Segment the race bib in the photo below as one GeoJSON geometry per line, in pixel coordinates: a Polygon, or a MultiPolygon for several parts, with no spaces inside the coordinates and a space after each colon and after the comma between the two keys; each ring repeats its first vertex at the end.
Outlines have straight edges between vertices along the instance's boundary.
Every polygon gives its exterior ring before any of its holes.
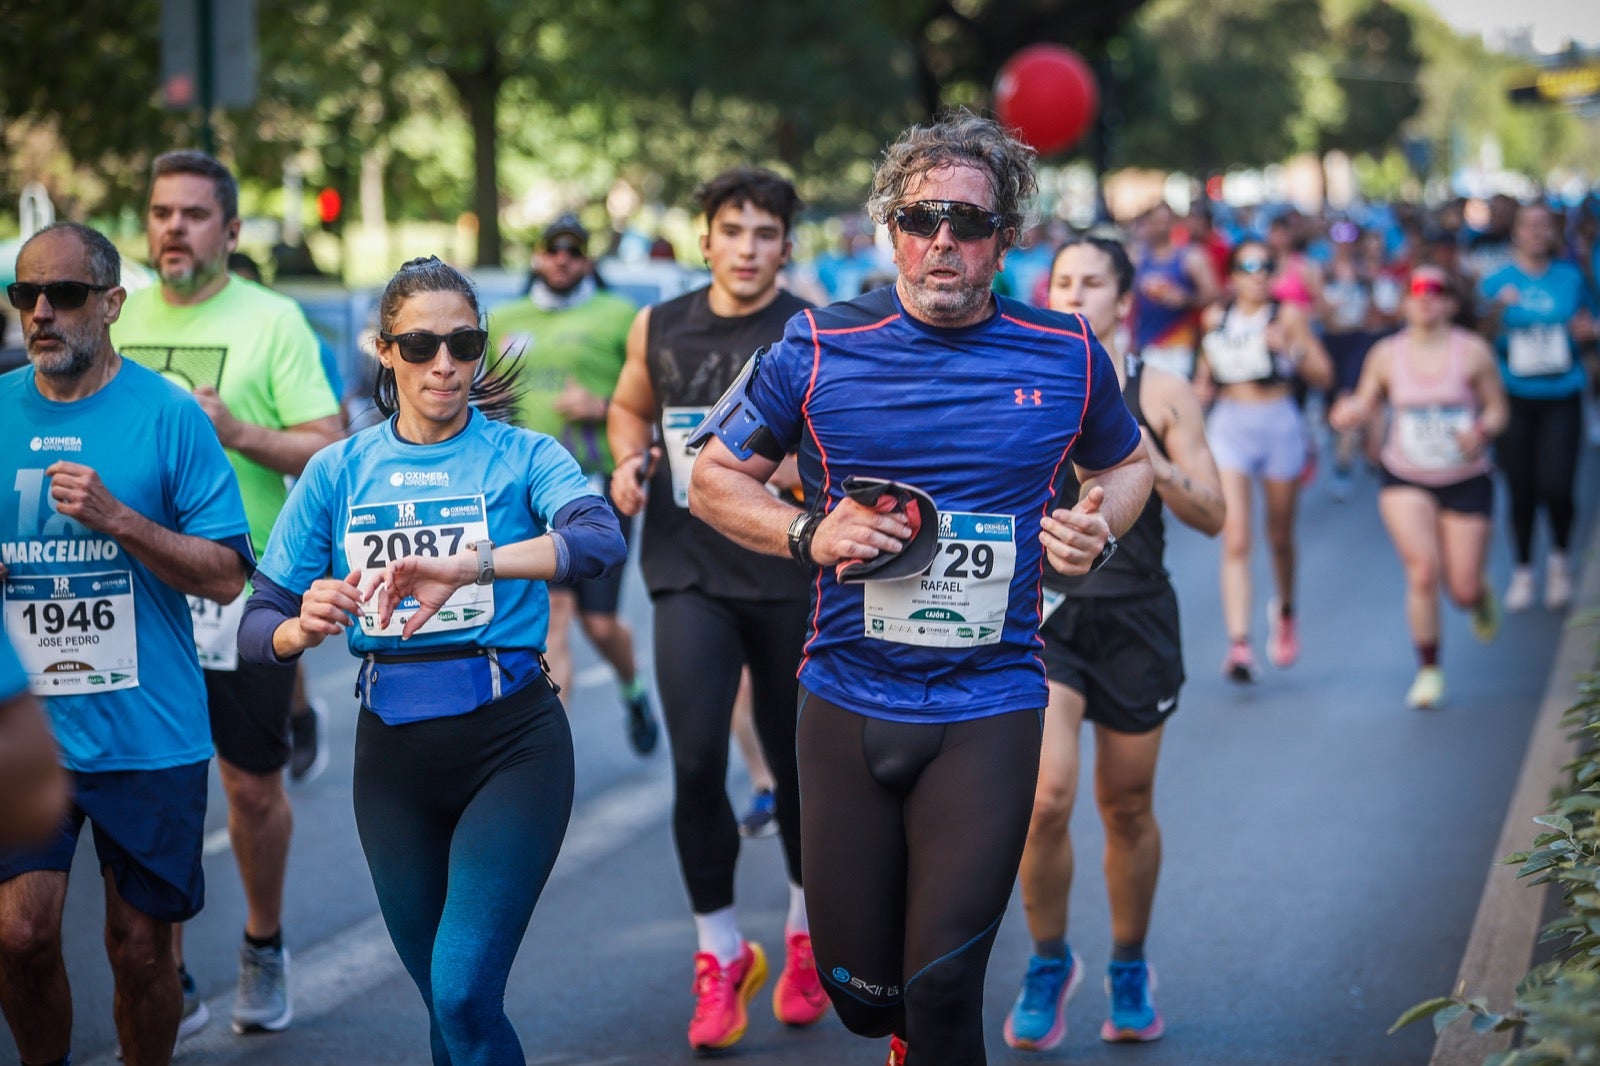
{"type": "Polygon", "coordinates": [[[194,631],[194,641],[198,659],[202,669],[221,671],[235,671],[238,665],[237,636],[239,624],[242,619],[247,596],[242,594],[230,603],[225,605],[194,596],[187,597],[194,631]]]}
{"type": "Polygon", "coordinates": [[[662,438],[673,486],[674,503],[681,508],[687,508],[690,476],[699,449],[688,449],[687,442],[711,409],[708,407],[669,407],[662,410],[662,438]]]}
{"type": "Polygon", "coordinates": [[[1563,374],[1572,366],[1572,353],[1565,327],[1561,325],[1547,324],[1511,330],[1508,335],[1508,367],[1514,375],[1527,377],[1563,374]]]}
{"type": "Polygon", "coordinates": [[[1152,345],[1143,349],[1140,354],[1141,364],[1187,379],[1192,379],[1194,371],[1195,354],[1192,347],[1185,345],[1152,345]]]}
{"type": "Polygon", "coordinates": [[[1381,276],[1373,281],[1373,302],[1379,311],[1386,315],[1395,313],[1400,307],[1402,296],[1402,290],[1399,282],[1396,278],[1389,276],[1381,276]]]}
{"type": "MultiPolygon", "coordinates": [[[[476,496],[351,506],[343,544],[351,566],[367,571],[380,570],[395,560],[409,555],[451,557],[468,550],[469,545],[489,537],[484,497],[476,496]]],[[[494,617],[493,585],[469,584],[458,589],[435,614],[417,630],[417,634],[483,627],[494,617]]],[[[361,631],[370,636],[395,636],[420,606],[414,597],[406,597],[395,609],[386,630],[378,626],[378,605],[376,595],[362,608],[361,631]]]]}
{"type": "Polygon", "coordinates": [[[1357,282],[1345,283],[1330,283],[1324,291],[1330,308],[1330,325],[1340,332],[1352,331],[1361,327],[1365,321],[1368,307],[1367,294],[1357,282]]]}
{"type": "Polygon", "coordinates": [[[1043,587],[1042,594],[1041,625],[1051,617],[1055,612],[1067,599],[1067,593],[1047,587],[1043,587]]]}
{"type": "Polygon", "coordinates": [[[995,644],[1001,640],[1015,565],[1014,521],[1012,516],[940,512],[938,552],[925,573],[900,580],[867,582],[864,587],[865,634],[868,638],[921,646],[951,648],[995,644]]]}
{"type": "Polygon", "coordinates": [[[1231,335],[1223,330],[1214,330],[1203,338],[1204,350],[1214,382],[1222,385],[1263,380],[1272,376],[1273,364],[1264,333],[1256,331],[1231,335]]]}
{"type": "Polygon", "coordinates": [[[4,588],[4,625],[29,679],[31,692],[39,696],[81,695],[139,686],[133,583],[130,571],[7,578],[4,588]]]}
{"type": "Polygon", "coordinates": [[[1441,470],[1463,465],[1468,460],[1459,443],[1459,434],[1470,428],[1473,420],[1473,412],[1464,405],[1408,407],[1398,409],[1395,416],[1394,429],[1400,453],[1407,461],[1422,469],[1441,470]]]}

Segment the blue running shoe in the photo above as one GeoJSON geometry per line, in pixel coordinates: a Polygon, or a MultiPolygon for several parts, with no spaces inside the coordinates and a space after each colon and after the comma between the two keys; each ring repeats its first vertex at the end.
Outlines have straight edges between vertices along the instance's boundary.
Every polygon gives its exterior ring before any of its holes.
{"type": "Polygon", "coordinates": [[[1017,1049],[1042,1051],[1054,1048],[1065,1038],[1067,1028],[1065,1005],[1076,990],[1083,976],[1079,958],[1069,949],[1067,959],[1057,959],[1032,955],[1016,1001],[1004,1022],[1003,1033],[1006,1044],[1017,1049]]]}
{"type": "Polygon", "coordinates": [[[1152,996],[1156,983],[1154,971],[1143,961],[1123,963],[1114,961],[1109,964],[1106,986],[1111,1002],[1111,1016],[1103,1023],[1100,1034],[1102,1040],[1109,1042],[1146,1042],[1158,1039],[1164,1034],[1164,1024],[1154,1005],[1152,996]]]}

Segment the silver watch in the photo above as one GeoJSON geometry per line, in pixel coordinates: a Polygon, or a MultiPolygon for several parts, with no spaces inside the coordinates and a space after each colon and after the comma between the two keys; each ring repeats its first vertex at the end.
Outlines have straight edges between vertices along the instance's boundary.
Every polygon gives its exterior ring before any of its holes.
{"type": "Polygon", "coordinates": [[[478,560],[478,567],[475,585],[491,585],[495,579],[495,569],[493,557],[493,542],[489,540],[479,540],[469,546],[476,552],[478,560]]]}

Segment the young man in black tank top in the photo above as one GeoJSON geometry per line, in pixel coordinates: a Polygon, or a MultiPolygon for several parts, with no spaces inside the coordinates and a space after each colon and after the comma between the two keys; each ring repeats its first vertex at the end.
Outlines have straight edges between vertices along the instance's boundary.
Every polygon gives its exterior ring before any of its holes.
{"type": "MultiPolygon", "coordinates": [[[[790,881],[785,965],[772,996],[776,1018],[791,1026],[810,1025],[828,1005],[812,957],[801,879],[798,793],[795,768],[796,674],[806,630],[808,591],[805,572],[789,563],[740,548],[687,511],[687,489],[693,458],[686,441],[757,348],[780,340],[786,320],[810,304],[778,288],[777,279],[790,251],[789,228],[798,199],[790,183],[767,171],[737,168],[713,178],[697,192],[708,225],[700,247],[713,276],[710,286],[638,312],[628,338],[626,362],[613,395],[606,429],[616,465],[611,489],[617,506],[629,515],[645,510],[639,563],[654,606],[655,664],[674,768],[674,837],[696,924],[695,1011],[689,1027],[689,1044],[699,1051],[727,1048],[744,1036],[747,1004],[767,978],[767,964],[761,946],[743,938],[734,909],[734,869],[739,847],[737,823],[725,791],[730,723],[741,667],[748,665],[752,679],[754,722],[776,784],[776,814],[790,881]]],[[[787,495],[800,483],[791,457],[774,482],[787,495]]]]}

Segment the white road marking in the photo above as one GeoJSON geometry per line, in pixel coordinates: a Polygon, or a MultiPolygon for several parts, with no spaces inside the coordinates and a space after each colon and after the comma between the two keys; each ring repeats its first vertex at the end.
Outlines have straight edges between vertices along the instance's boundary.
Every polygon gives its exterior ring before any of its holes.
{"type": "Polygon", "coordinates": [[[232,848],[228,830],[225,826],[205,835],[203,839],[202,850],[204,857],[211,857],[228,851],[232,848]]]}
{"type": "MultiPolygon", "coordinates": [[[[297,1023],[337,1011],[342,1004],[404,974],[380,914],[373,914],[338,934],[301,952],[291,951],[289,973],[297,1023]]],[[[551,876],[551,884],[577,876],[650,832],[658,832],[671,806],[670,776],[666,760],[655,760],[636,777],[578,805],[551,876]]],[[[234,992],[231,988],[206,1001],[213,1020],[205,1029],[179,1046],[176,1058],[203,1055],[208,1063],[259,1053],[266,1037],[239,1038],[230,1029],[234,992]]],[[[85,1061],[83,1066],[117,1066],[113,1048],[85,1061]]],[[[226,849],[226,829],[206,837],[207,854],[213,854],[213,838],[221,836],[219,851],[226,849]]]]}

